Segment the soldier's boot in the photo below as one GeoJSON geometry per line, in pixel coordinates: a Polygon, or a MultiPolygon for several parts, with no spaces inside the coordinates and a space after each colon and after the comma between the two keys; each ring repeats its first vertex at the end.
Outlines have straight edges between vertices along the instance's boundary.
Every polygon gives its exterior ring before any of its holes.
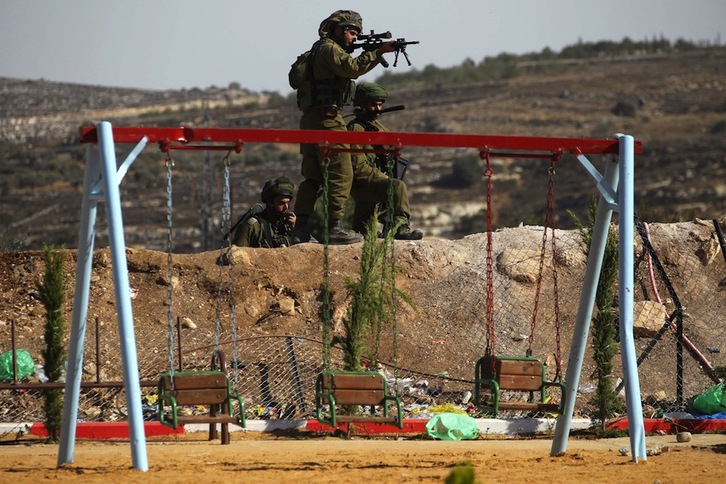
{"type": "Polygon", "coordinates": [[[395,219],[395,225],[398,225],[398,229],[394,235],[394,239],[401,240],[421,240],[424,234],[421,230],[417,229],[411,229],[408,218],[406,217],[400,216],[395,219]]]}
{"type": "Polygon", "coordinates": [[[355,243],[363,241],[363,236],[355,231],[343,229],[340,223],[340,220],[334,220],[330,222],[329,232],[329,236],[328,240],[330,245],[343,245],[355,243]]]}
{"type": "Polygon", "coordinates": [[[293,244],[304,243],[317,243],[318,241],[311,235],[308,227],[307,226],[309,219],[309,215],[305,214],[306,215],[298,215],[296,222],[295,227],[292,231],[291,235],[293,244]]]}

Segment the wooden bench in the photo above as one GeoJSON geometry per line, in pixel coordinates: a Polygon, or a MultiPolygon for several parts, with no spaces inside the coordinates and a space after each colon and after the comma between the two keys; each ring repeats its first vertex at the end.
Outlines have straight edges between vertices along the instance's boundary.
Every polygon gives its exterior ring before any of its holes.
{"type": "Polygon", "coordinates": [[[563,383],[546,381],[544,365],[535,357],[495,357],[486,355],[477,361],[475,373],[475,403],[477,407],[495,415],[501,410],[560,413],[564,404],[565,389],[563,383]],[[502,391],[523,392],[529,393],[526,401],[501,401],[502,391]],[[560,404],[547,403],[547,397],[546,390],[551,387],[560,389],[560,404]],[[481,391],[489,389],[491,393],[491,402],[483,402],[481,391]],[[535,399],[535,392],[539,392],[539,399],[535,399]]]}
{"type": "Polygon", "coordinates": [[[402,404],[400,398],[388,394],[387,382],[383,374],[376,372],[332,372],[328,371],[319,374],[316,383],[316,417],[319,422],[335,427],[340,423],[349,422],[366,422],[396,425],[403,429],[402,404]],[[338,409],[340,405],[344,406],[355,405],[370,406],[370,415],[338,415],[338,409]],[[397,414],[394,418],[389,416],[389,404],[395,404],[397,414]],[[382,406],[383,416],[374,415],[376,406],[382,406]],[[323,406],[329,405],[329,418],[325,418],[323,406]]]}
{"type": "Polygon", "coordinates": [[[210,439],[216,436],[216,425],[221,424],[221,444],[230,444],[228,423],[234,423],[246,427],[244,404],[242,398],[238,395],[233,393],[227,375],[220,371],[213,371],[187,372],[168,372],[161,376],[158,386],[158,413],[160,423],[176,429],[179,425],[197,423],[210,423],[210,439]],[[180,407],[197,405],[209,406],[208,414],[192,415],[179,415],[180,407]],[[235,416],[233,405],[236,401],[239,415],[235,416]]]}

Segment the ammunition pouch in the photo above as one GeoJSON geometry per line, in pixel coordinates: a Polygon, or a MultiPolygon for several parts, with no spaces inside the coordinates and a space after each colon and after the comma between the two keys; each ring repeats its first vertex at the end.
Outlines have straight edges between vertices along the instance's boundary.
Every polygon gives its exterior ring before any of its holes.
{"type": "Polygon", "coordinates": [[[305,79],[297,90],[297,103],[300,110],[305,111],[312,107],[318,107],[335,106],[339,108],[351,104],[355,93],[355,81],[339,77],[331,78],[319,80],[305,79]]]}

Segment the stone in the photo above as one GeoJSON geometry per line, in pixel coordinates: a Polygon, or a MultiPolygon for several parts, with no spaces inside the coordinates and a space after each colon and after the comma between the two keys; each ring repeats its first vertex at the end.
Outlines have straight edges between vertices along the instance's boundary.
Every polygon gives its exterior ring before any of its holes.
{"type": "Polygon", "coordinates": [[[295,299],[288,297],[282,297],[278,300],[279,310],[281,314],[293,314],[295,310],[295,299]]]}
{"type": "Polygon", "coordinates": [[[691,433],[686,431],[682,431],[682,432],[677,433],[676,438],[677,442],[683,443],[686,442],[690,442],[692,439],[692,435],[691,433]]]}
{"type": "Polygon", "coordinates": [[[653,337],[664,324],[666,312],[663,304],[655,301],[636,301],[633,306],[633,332],[635,337],[645,337],[649,338],[653,337]]]}

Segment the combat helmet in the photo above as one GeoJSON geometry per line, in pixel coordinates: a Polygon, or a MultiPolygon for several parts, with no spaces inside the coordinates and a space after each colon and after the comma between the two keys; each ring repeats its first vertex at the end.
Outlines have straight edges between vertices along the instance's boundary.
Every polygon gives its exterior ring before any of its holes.
{"type": "Polygon", "coordinates": [[[387,99],[388,95],[387,91],[381,85],[374,83],[362,83],[362,84],[357,85],[353,102],[354,106],[364,107],[368,99],[369,100],[381,100],[385,101],[387,99]]]}
{"type": "Polygon", "coordinates": [[[321,38],[329,36],[330,33],[335,26],[346,27],[354,27],[361,33],[363,29],[362,18],[359,13],[351,10],[339,10],[334,12],[328,17],[321,22],[319,29],[319,35],[321,38]]]}
{"type": "Polygon", "coordinates": [[[283,176],[273,180],[267,180],[261,193],[261,201],[265,203],[271,203],[275,196],[288,197],[292,199],[295,186],[293,182],[288,178],[283,176]]]}

